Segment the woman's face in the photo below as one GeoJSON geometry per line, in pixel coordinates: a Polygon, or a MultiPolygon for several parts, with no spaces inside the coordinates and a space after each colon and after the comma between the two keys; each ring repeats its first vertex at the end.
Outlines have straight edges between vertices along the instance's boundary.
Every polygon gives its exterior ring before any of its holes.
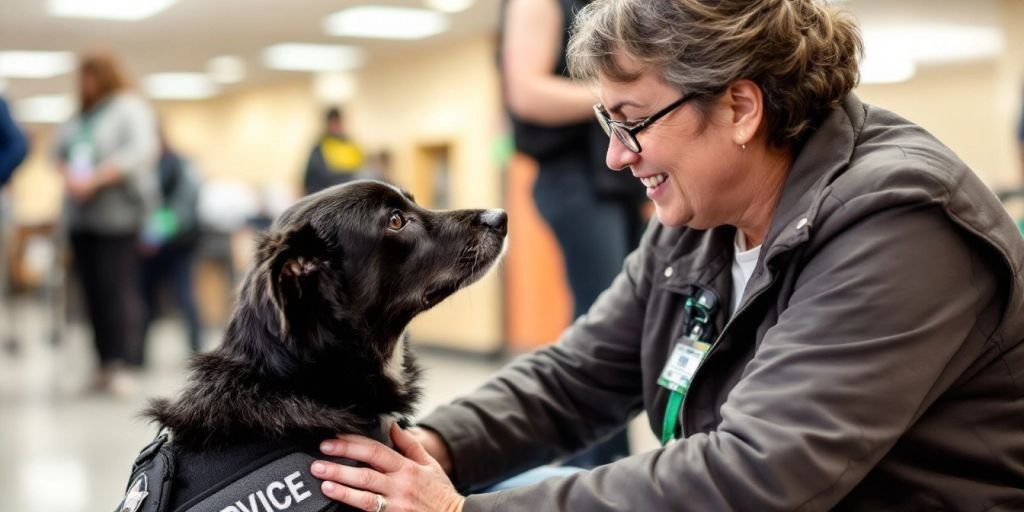
{"type": "MultiPolygon", "coordinates": [[[[700,118],[693,102],[687,102],[649,125],[636,135],[641,147],[641,153],[634,153],[623,145],[615,136],[611,136],[605,162],[612,169],[628,170],[645,184],[649,198],[654,202],[659,220],[664,225],[706,229],[725,224],[735,224],[744,209],[738,189],[742,188],[743,168],[731,120],[732,110],[716,99],[703,132],[700,118]]],[[[602,77],[599,81],[599,99],[613,120],[635,123],[644,119],[679,99],[685,93],[661,81],[655,72],[647,70],[636,80],[629,82],[615,82],[602,77]]],[[[619,64],[628,69],[634,69],[638,65],[627,57],[619,57],[619,64]]]]}
{"type": "Polygon", "coordinates": [[[95,101],[99,93],[99,83],[95,75],[91,72],[83,71],[80,75],[79,81],[80,93],[81,98],[89,102],[95,101]]]}

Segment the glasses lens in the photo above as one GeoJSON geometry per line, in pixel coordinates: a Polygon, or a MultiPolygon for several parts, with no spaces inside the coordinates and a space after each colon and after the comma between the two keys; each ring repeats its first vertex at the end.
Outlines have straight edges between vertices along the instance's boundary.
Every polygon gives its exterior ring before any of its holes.
{"type": "Polygon", "coordinates": [[[600,125],[606,134],[610,136],[611,127],[610,126],[609,121],[602,108],[600,104],[597,104],[593,106],[594,113],[600,125]]]}
{"type": "Polygon", "coordinates": [[[616,125],[611,125],[611,128],[615,135],[625,147],[634,152],[639,153],[639,145],[636,139],[626,128],[616,125]]]}

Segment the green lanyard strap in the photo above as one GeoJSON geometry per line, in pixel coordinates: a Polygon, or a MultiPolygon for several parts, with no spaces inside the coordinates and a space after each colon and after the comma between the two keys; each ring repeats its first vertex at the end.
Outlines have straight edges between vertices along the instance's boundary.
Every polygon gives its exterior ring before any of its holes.
{"type": "MultiPolygon", "coordinates": [[[[701,289],[696,299],[692,296],[687,298],[685,304],[688,320],[685,326],[689,336],[692,340],[706,343],[710,335],[709,325],[713,314],[713,310],[717,303],[712,291],[701,289]]],[[[667,402],[663,422],[661,441],[663,446],[674,439],[677,425],[681,423],[681,407],[688,389],[688,385],[680,389],[674,389],[671,393],[667,402]]]]}

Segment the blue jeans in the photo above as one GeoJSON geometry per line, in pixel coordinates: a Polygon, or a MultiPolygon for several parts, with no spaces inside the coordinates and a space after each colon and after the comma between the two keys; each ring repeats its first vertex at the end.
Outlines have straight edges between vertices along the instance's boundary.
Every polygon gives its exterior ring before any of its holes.
{"type": "MultiPolygon", "coordinates": [[[[533,191],[534,200],[541,215],[552,230],[563,254],[568,281],[574,300],[574,319],[585,314],[597,298],[612,282],[621,269],[625,258],[637,245],[644,226],[639,204],[598,196],[588,173],[613,171],[589,169],[585,157],[571,155],[557,160],[541,162],[533,191]]],[[[624,429],[607,440],[577,454],[566,461],[566,465],[590,468],[605,464],[629,455],[628,438],[624,429]]]]}
{"type": "Polygon", "coordinates": [[[525,472],[496,484],[488,488],[483,489],[481,493],[495,492],[505,490],[526,486],[538,483],[552,477],[560,477],[573,474],[582,470],[582,468],[566,466],[543,466],[525,472]]]}

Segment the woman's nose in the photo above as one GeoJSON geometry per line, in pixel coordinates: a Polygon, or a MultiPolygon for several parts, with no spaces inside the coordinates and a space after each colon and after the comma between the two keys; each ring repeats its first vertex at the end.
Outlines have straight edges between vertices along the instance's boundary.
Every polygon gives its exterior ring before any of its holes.
{"type": "Polygon", "coordinates": [[[621,171],[626,169],[630,166],[635,164],[640,156],[626,147],[615,135],[609,136],[609,143],[606,155],[606,165],[611,169],[617,171],[621,171]]]}

